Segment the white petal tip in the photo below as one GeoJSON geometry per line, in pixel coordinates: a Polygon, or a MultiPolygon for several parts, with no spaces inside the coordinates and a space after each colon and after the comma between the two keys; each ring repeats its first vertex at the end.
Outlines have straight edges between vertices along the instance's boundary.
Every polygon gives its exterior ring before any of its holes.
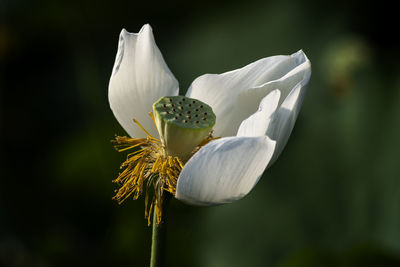
{"type": "Polygon", "coordinates": [[[127,46],[130,46],[129,42],[133,41],[134,43],[138,34],[136,33],[132,33],[128,31],[124,28],[123,28],[120,33],[119,37],[120,43],[125,41],[127,46]]]}
{"type": "Polygon", "coordinates": [[[280,98],[281,92],[279,89],[273,89],[275,90],[271,91],[270,95],[272,96],[270,97],[276,98],[280,98]]]}
{"type": "Polygon", "coordinates": [[[150,24],[145,24],[145,26],[144,24],[139,32],[139,34],[152,34],[152,26],[151,28],[150,24]]]}
{"type": "Polygon", "coordinates": [[[304,63],[308,63],[310,62],[306,55],[302,49],[300,49],[300,50],[292,54],[291,57],[295,58],[297,66],[298,65],[300,65],[304,63]]]}

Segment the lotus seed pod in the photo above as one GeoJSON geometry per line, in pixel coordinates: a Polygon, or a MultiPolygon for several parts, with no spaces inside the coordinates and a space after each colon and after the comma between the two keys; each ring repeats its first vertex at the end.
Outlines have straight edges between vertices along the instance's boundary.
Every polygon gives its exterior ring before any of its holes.
{"type": "Polygon", "coordinates": [[[161,98],[153,104],[153,112],[156,125],[162,142],[165,147],[167,155],[172,156],[179,156],[183,161],[187,160],[194,148],[199,145],[210,132],[216,121],[216,117],[210,106],[201,101],[183,96],[166,96],[161,98]]]}

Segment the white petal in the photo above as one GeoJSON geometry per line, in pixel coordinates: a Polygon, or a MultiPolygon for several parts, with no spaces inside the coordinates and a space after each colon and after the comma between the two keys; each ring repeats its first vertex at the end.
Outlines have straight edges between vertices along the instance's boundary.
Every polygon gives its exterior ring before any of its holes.
{"type": "Polygon", "coordinates": [[[134,33],[129,33],[124,29],[121,31],[118,50],[111,78],[109,84],[109,98],[110,106],[115,116],[124,129],[133,137],[144,137],[145,133],[132,121],[133,117],[137,119],[145,129],[149,131],[154,137],[158,136],[157,130],[148,114],[151,110],[153,103],[163,96],[178,94],[178,83],[166,64],[154,40],[151,27],[148,25],[144,25],[138,34],[134,33]]]}
{"type": "Polygon", "coordinates": [[[297,66],[282,77],[276,80],[270,81],[264,84],[257,87],[250,88],[239,93],[236,107],[233,111],[233,117],[234,119],[233,124],[239,124],[240,126],[241,121],[248,117],[248,114],[252,114],[255,112],[259,102],[268,94],[273,90],[278,89],[281,91],[282,95],[279,102],[280,106],[284,100],[297,84],[302,81],[309,78],[311,71],[311,66],[310,62],[302,51],[300,51],[292,55],[296,61],[297,66]]]}
{"type": "Polygon", "coordinates": [[[268,127],[275,111],[276,111],[280,97],[280,90],[274,90],[265,97],[263,99],[260,104],[258,111],[253,114],[248,118],[242,122],[240,126],[238,131],[237,136],[261,136],[266,135],[268,127]]]}
{"type": "Polygon", "coordinates": [[[214,130],[216,136],[230,136],[235,135],[241,122],[256,111],[261,100],[274,89],[280,89],[285,96],[289,93],[291,88],[287,88],[285,81],[291,79],[296,80],[293,85],[297,84],[301,79],[297,73],[296,69],[304,63],[307,59],[302,51],[300,51],[290,56],[275,56],[262,59],[248,65],[243,68],[221,74],[207,74],[199,77],[193,82],[188,91],[187,96],[196,98],[209,104],[213,109],[217,117],[217,121],[214,130]],[[267,83],[271,83],[275,81],[275,87],[268,86],[264,87],[267,83]]]}
{"type": "Polygon", "coordinates": [[[266,136],[260,136],[258,137],[227,137],[216,140],[208,144],[198,151],[185,165],[179,177],[175,197],[187,203],[195,205],[212,205],[232,202],[243,197],[252,189],[259,179],[271,159],[276,143],[266,136]]]}
{"type": "Polygon", "coordinates": [[[267,134],[269,137],[277,142],[275,151],[272,159],[269,165],[272,165],[274,161],[278,158],[285,146],[293,129],[305,95],[308,82],[310,78],[311,72],[311,66],[309,63],[309,70],[304,77],[303,80],[296,85],[285,99],[282,104],[274,114],[272,120],[267,129],[267,134]]]}

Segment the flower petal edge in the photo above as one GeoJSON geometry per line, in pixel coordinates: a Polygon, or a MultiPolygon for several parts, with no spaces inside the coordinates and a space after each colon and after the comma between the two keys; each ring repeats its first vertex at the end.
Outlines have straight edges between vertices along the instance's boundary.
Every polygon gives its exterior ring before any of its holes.
{"type": "Polygon", "coordinates": [[[175,197],[183,202],[194,205],[203,206],[215,205],[233,202],[245,196],[255,185],[261,176],[273,154],[275,147],[275,142],[266,136],[261,136],[257,137],[228,137],[215,140],[211,142],[199,150],[185,165],[179,177],[175,197]]]}

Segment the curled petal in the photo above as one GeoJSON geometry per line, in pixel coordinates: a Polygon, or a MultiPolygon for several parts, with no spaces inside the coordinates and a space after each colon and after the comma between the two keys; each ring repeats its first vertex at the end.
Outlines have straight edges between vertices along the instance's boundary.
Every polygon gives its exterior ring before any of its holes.
{"type": "Polygon", "coordinates": [[[248,118],[242,122],[240,126],[238,131],[237,136],[261,136],[266,135],[268,127],[278,106],[278,104],[280,97],[280,91],[276,89],[270,93],[265,97],[263,99],[260,104],[258,111],[253,114],[248,118]]]}
{"type": "Polygon", "coordinates": [[[196,98],[209,104],[213,109],[217,117],[217,122],[214,128],[215,134],[219,136],[231,136],[235,135],[242,121],[258,110],[259,102],[274,89],[278,89],[282,92],[283,98],[287,96],[295,84],[302,80],[301,67],[307,60],[303,52],[301,51],[289,56],[275,56],[262,59],[248,65],[243,68],[221,74],[208,74],[201,76],[194,81],[186,94],[190,97],[196,98]]]}
{"type": "Polygon", "coordinates": [[[309,76],[296,85],[283,102],[279,109],[274,113],[273,118],[270,123],[267,130],[267,136],[276,141],[276,148],[272,159],[269,165],[272,165],[279,156],[283,150],[288,140],[293,129],[306,92],[306,88],[309,78],[309,76]]]}
{"type": "Polygon", "coordinates": [[[148,115],[151,110],[152,104],[162,96],[178,94],[178,83],[166,64],[155,42],[150,25],[144,25],[139,33],[129,33],[124,29],[121,31],[116,59],[109,84],[109,98],[110,106],[115,116],[124,129],[133,137],[145,137],[144,133],[137,125],[133,123],[132,119],[136,118],[154,137],[158,136],[157,130],[148,115]]]}
{"type": "Polygon", "coordinates": [[[246,98],[255,98],[251,94],[261,96],[267,92],[269,92],[274,88],[282,88],[282,97],[280,97],[279,102],[270,94],[262,100],[258,111],[242,122],[238,131],[238,136],[249,136],[266,135],[277,142],[275,151],[272,159],[269,164],[270,166],[277,159],[284,148],[288,140],[293,129],[306,92],[306,88],[311,75],[311,66],[310,61],[306,58],[304,54],[299,54],[303,56],[305,61],[282,78],[278,80],[267,83],[259,87],[247,91],[239,96],[244,102],[246,98]],[[276,109],[275,102],[279,107],[276,109]],[[290,87],[290,91],[286,90],[290,87]],[[272,111],[272,108],[277,110],[272,111]]]}
{"type": "Polygon", "coordinates": [[[185,165],[179,177],[175,197],[189,204],[196,205],[214,205],[232,202],[243,197],[255,186],[272,157],[276,142],[265,136],[257,137],[228,137],[219,139],[211,142],[199,150],[185,165]]]}

